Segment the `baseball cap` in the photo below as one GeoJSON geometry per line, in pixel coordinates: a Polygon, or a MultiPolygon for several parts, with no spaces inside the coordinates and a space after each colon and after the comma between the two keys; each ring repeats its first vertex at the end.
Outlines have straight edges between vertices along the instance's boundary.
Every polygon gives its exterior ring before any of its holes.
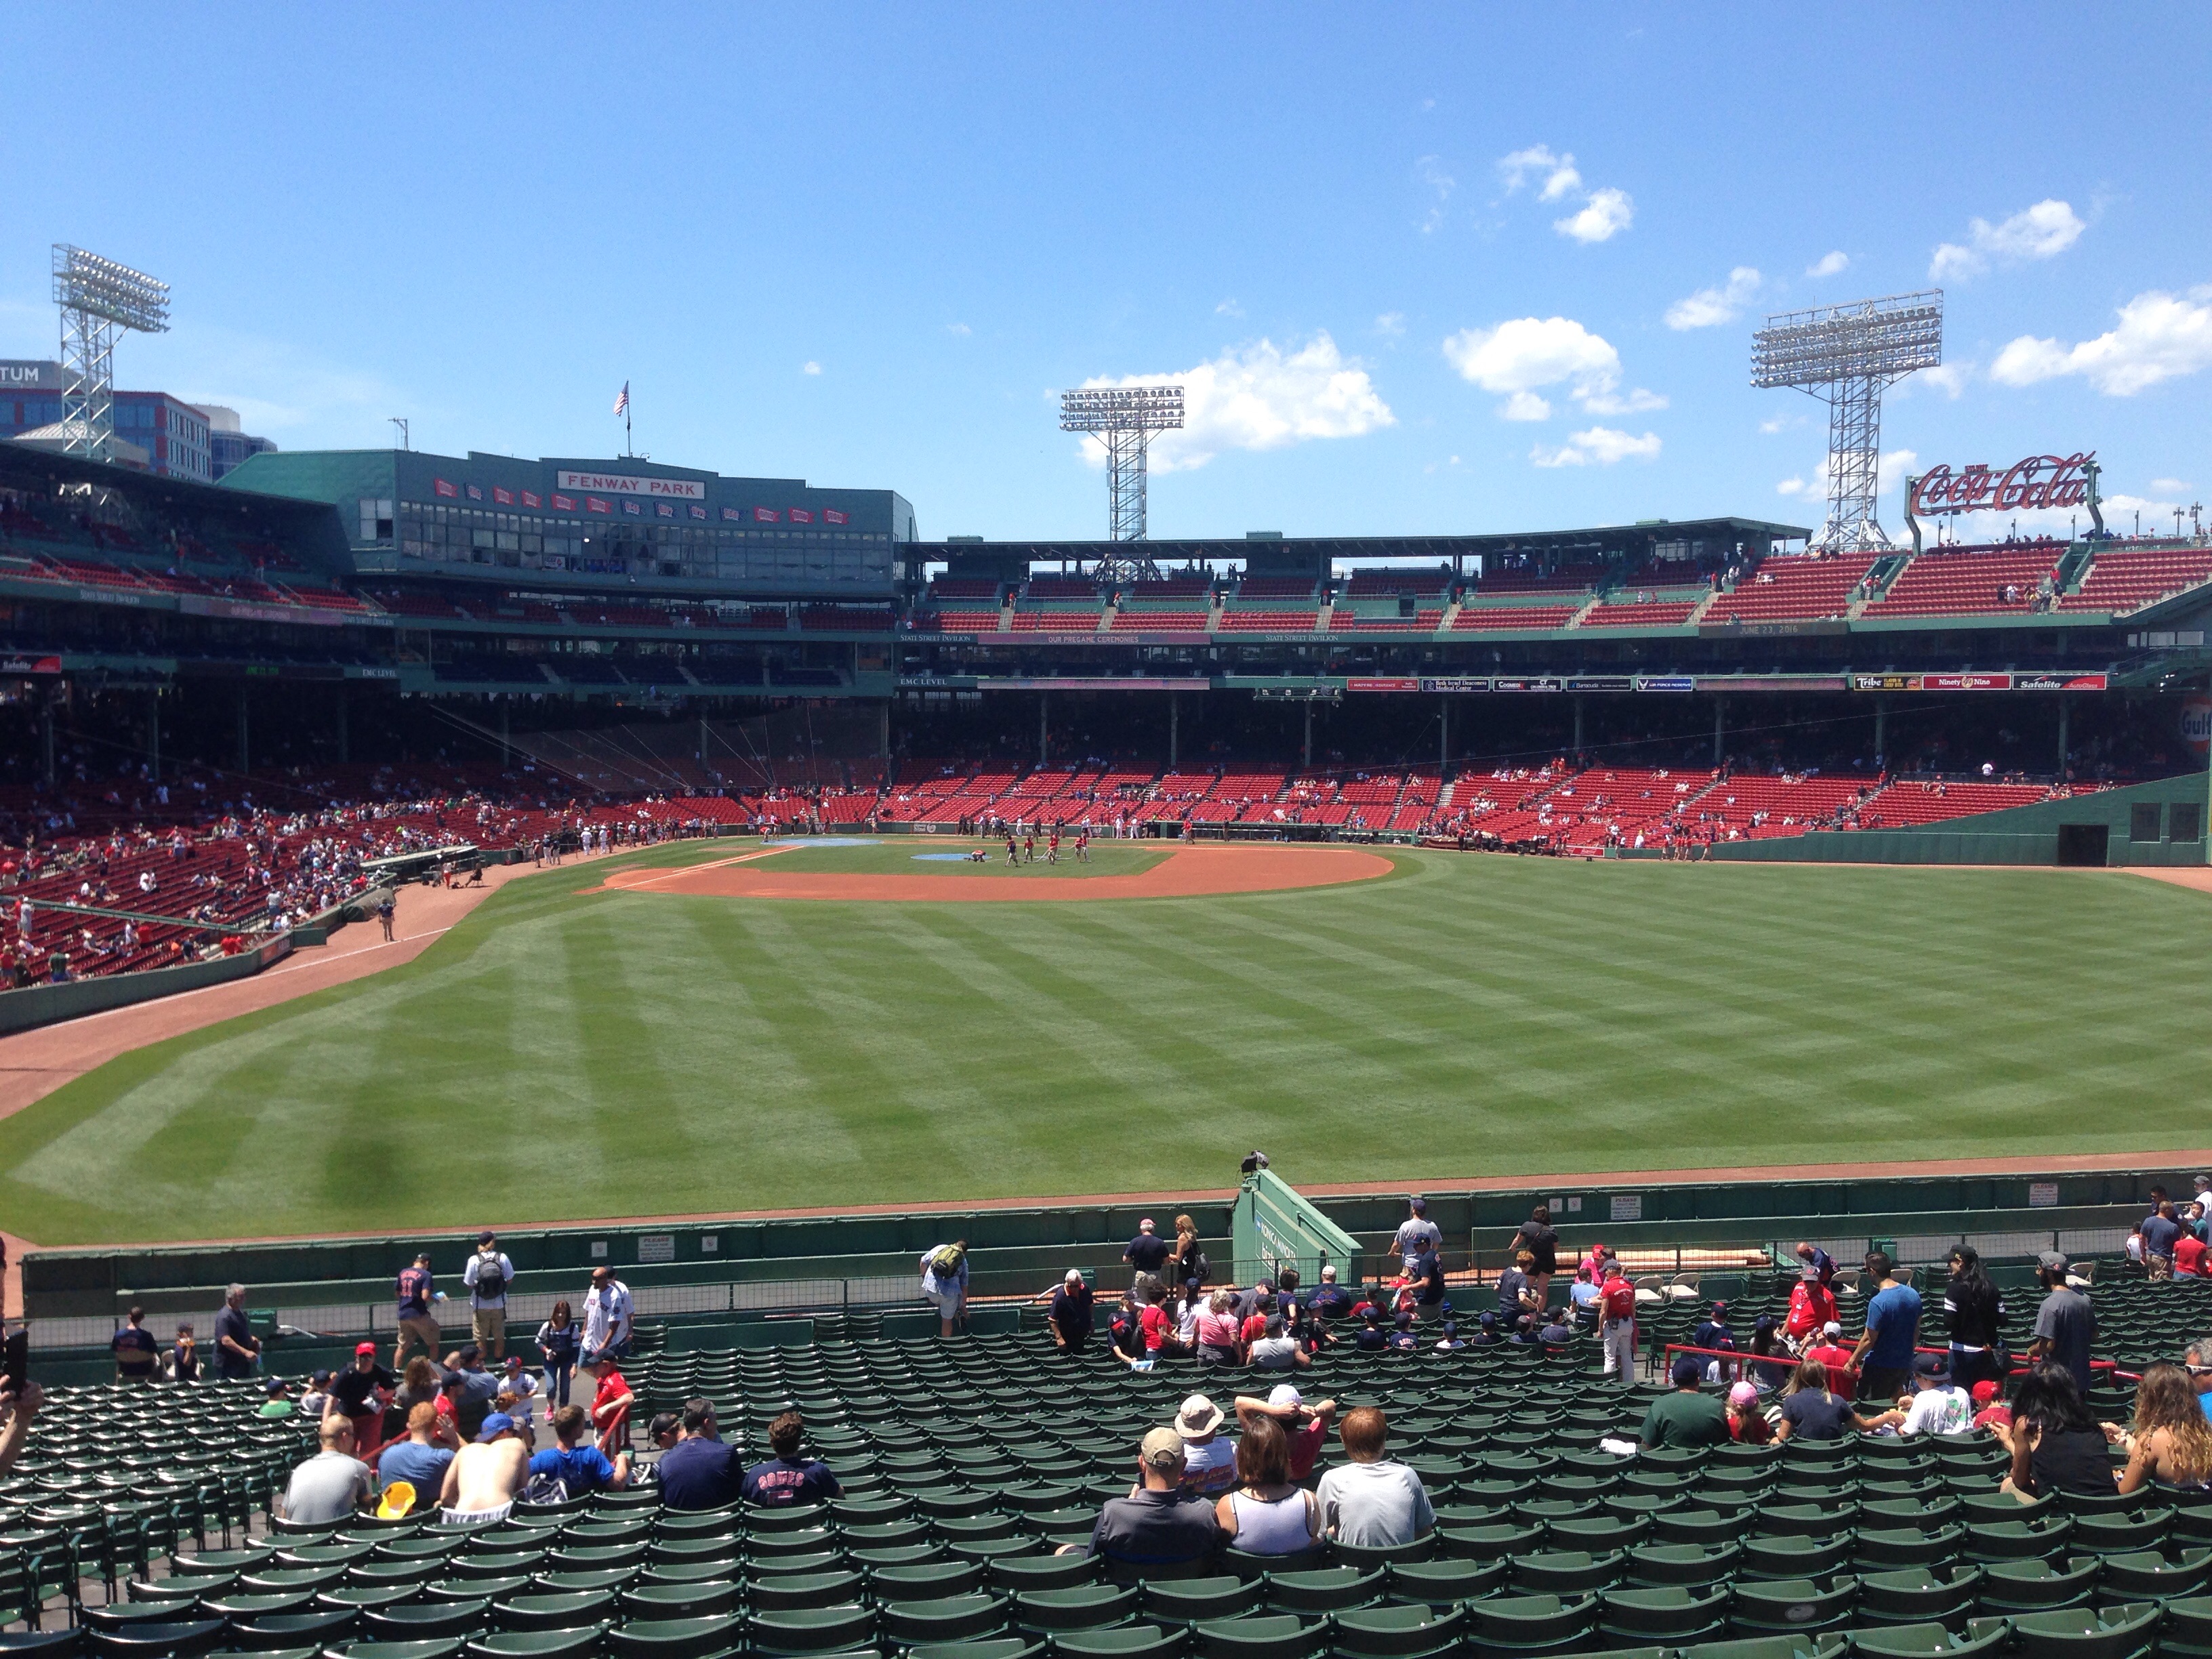
{"type": "Polygon", "coordinates": [[[471,1342],[461,1346],[456,1352],[457,1358],[465,1365],[475,1363],[481,1356],[481,1350],[476,1343],[471,1342]]]}
{"type": "Polygon", "coordinates": [[[1173,1426],[1179,1436],[1185,1438],[1198,1438],[1213,1433],[1224,1420],[1223,1411],[1204,1394],[1193,1394],[1182,1401],[1173,1426]]]}
{"type": "Polygon", "coordinates": [[[494,1413],[485,1416],[476,1440],[479,1443],[489,1442],[502,1433],[512,1431],[515,1426],[514,1419],[506,1413],[494,1413]]]}
{"type": "Polygon", "coordinates": [[[1153,1229],[1156,1224],[1154,1218],[1148,1217],[1141,1218],[1139,1224],[1139,1231],[1148,1231],[1153,1229]]]}
{"type": "Polygon", "coordinates": [[[1843,1334],[1839,1322],[1829,1321],[1822,1328],[1822,1334],[1826,1337],[1840,1338],[1843,1334]]]}
{"type": "Polygon", "coordinates": [[[1757,1402],[1758,1392],[1754,1385],[1747,1382],[1738,1382],[1731,1386],[1728,1396],[1729,1404],[1739,1407],[1753,1405],[1757,1402]]]}
{"type": "Polygon", "coordinates": [[[1986,1405],[1996,1399],[1997,1392],[1997,1384],[1994,1380],[1985,1379],[1974,1383],[1971,1392],[1972,1399],[1976,1405],[1986,1405]]]}
{"type": "Polygon", "coordinates": [[[287,1391],[287,1385],[283,1380],[276,1378],[270,1378],[265,1385],[264,1392],[272,1396],[281,1395],[287,1391]]]}
{"type": "Polygon", "coordinates": [[[2039,1266],[2048,1271],[2063,1274],[2069,1271],[2070,1264],[2066,1255],[2055,1250],[2040,1252],[2038,1257],[2039,1266]]]}
{"type": "Polygon", "coordinates": [[[375,1345],[369,1341],[364,1341],[356,1345],[354,1352],[356,1356],[372,1355],[375,1352],[375,1345]]]}
{"type": "Polygon", "coordinates": [[[1181,1435],[1174,1429],[1162,1427],[1147,1431],[1140,1444],[1140,1462],[1148,1469],[1164,1474],[1181,1471],[1187,1461],[1181,1435]]]}
{"type": "Polygon", "coordinates": [[[1673,1382],[1678,1389],[1695,1386],[1702,1378],[1704,1366],[1701,1361],[1693,1358],[1685,1357],[1675,1363],[1671,1373],[1673,1382]]]}
{"type": "Polygon", "coordinates": [[[327,1384],[331,1379],[331,1372],[325,1369],[318,1369],[313,1372],[311,1381],[317,1385],[327,1384]]]}
{"type": "Polygon", "coordinates": [[[1292,1384],[1284,1383],[1274,1386],[1267,1397],[1267,1404],[1273,1409],[1295,1409],[1303,1407],[1304,1401],[1301,1391],[1292,1384]]]}
{"type": "Polygon", "coordinates": [[[1409,1197],[1409,1206],[1415,1214],[1425,1214],[1428,1206],[1426,1199],[1420,1195],[1415,1194],[1409,1197]]]}
{"type": "Polygon", "coordinates": [[[426,1249],[418,1252],[415,1257],[415,1261],[418,1264],[428,1263],[431,1260],[431,1253],[426,1249]]]}
{"type": "Polygon", "coordinates": [[[494,1242],[495,1237],[494,1233],[489,1230],[480,1231],[477,1241],[480,1245],[489,1244],[494,1242]]]}
{"type": "Polygon", "coordinates": [[[1917,1387],[1929,1387],[1939,1386],[1948,1382],[1948,1363],[1944,1358],[1931,1354],[1922,1354],[1916,1357],[1913,1364],[1914,1379],[1917,1387]]]}

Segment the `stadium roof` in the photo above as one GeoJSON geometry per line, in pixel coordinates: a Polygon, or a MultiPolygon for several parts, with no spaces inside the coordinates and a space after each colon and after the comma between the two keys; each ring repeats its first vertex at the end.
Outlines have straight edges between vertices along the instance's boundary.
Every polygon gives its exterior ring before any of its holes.
{"type": "MultiPolygon", "coordinates": [[[[1811,528],[1736,516],[1682,520],[1649,520],[1625,526],[1470,535],[1291,538],[1273,536],[1146,540],[1141,550],[1164,567],[1194,562],[1250,561],[1273,566],[1345,560],[1410,562],[1453,561],[1516,553],[1562,554],[1646,551],[1656,543],[1682,541],[1775,541],[1808,538],[1811,528]]],[[[1103,557],[1126,556],[1134,550],[1130,544],[1098,540],[977,540],[920,542],[908,549],[909,556],[930,562],[975,560],[1091,562],[1103,557]]]]}

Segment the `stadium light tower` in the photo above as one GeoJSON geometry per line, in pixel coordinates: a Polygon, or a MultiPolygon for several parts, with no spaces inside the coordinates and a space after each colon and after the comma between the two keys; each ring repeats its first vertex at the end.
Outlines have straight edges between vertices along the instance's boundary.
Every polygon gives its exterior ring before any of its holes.
{"type": "MultiPolygon", "coordinates": [[[[1108,460],[1109,490],[1109,539],[1115,542],[1143,542],[1147,537],[1146,488],[1148,442],[1152,433],[1182,428],[1184,423],[1183,389],[1180,385],[1065,390],[1060,398],[1060,429],[1097,436],[1104,446],[1108,460]]],[[[1104,560],[1102,574],[1133,576],[1155,574],[1151,559],[1135,555],[1104,560]]]]}
{"type": "Polygon", "coordinates": [[[118,331],[161,332],[168,329],[168,286],[133,269],[64,243],[52,246],[53,297],[61,312],[61,353],[64,372],[64,453],[100,461],[110,460],[113,445],[112,349],[118,331]]]}
{"type": "Polygon", "coordinates": [[[1771,316],[1754,337],[1752,384],[1757,388],[1797,388],[1829,404],[1828,516],[1814,544],[1829,552],[1887,548],[1891,544],[1876,519],[1881,398],[1885,387],[1916,370],[1941,365],[1943,293],[1929,290],[1771,316]]]}

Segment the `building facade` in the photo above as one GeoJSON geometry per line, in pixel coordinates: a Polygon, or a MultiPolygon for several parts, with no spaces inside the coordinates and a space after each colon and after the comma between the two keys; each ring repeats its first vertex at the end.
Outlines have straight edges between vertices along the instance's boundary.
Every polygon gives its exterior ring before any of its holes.
{"type": "MultiPolygon", "coordinates": [[[[205,483],[216,479],[214,422],[209,412],[165,392],[118,391],[113,393],[114,434],[128,447],[114,457],[119,463],[160,476],[205,483]]],[[[61,363],[50,360],[0,360],[0,436],[45,443],[44,431],[63,422],[64,379],[61,363]]],[[[273,447],[266,440],[234,434],[243,445],[273,447]]]]}
{"type": "Polygon", "coordinates": [[[277,452],[249,457],[222,480],[235,488],[332,502],[352,538],[356,570],[368,574],[483,577],[512,582],[517,571],[543,571],[631,586],[703,587],[830,597],[890,598],[898,565],[917,534],[913,507],[894,490],[816,488],[799,479],[734,477],[632,458],[527,459],[477,452],[458,458],[409,451],[277,452]]]}

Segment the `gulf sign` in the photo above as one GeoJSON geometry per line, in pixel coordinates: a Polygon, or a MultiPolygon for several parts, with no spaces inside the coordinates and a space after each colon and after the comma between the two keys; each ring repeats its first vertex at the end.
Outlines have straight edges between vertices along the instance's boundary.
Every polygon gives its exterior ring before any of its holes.
{"type": "Polygon", "coordinates": [[[2079,507],[2087,500],[2088,481],[2087,470],[2094,459],[2094,451],[2065,456],[2045,455],[2027,457],[1998,473],[1985,464],[1973,464],[1955,473],[1948,465],[1940,465],[1912,481],[1908,510],[1916,516],[1948,515],[1978,511],[2014,512],[2023,510],[2079,507]]]}

